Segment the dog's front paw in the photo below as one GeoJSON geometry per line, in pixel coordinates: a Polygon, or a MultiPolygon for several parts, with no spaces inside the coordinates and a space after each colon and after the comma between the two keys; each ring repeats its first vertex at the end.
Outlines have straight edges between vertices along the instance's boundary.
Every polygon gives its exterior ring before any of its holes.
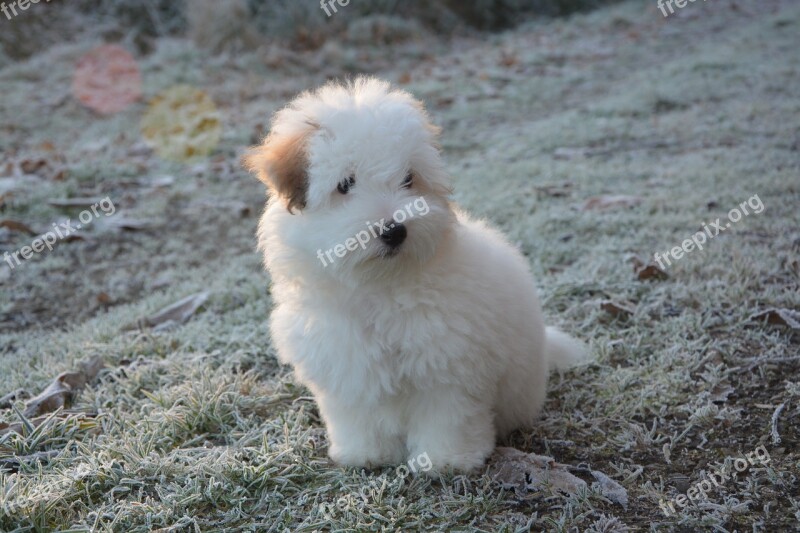
{"type": "Polygon", "coordinates": [[[405,458],[406,448],[402,440],[398,437],[385,435],[381,437],[364,434],[360,435],[355,433],[346,437],[332,438],[328,456],[337,464],[345,466],[365,467],[369,468],[397,464],[405,458]]]}
{"type": "Polygon", "coordinates": [[[362,444],[362,441],[356,442],[332,442],[329,451],[329,457],[337,464],[350,467],[363,467],[370,468],[388,465],[393,465],[403,460],[405,450],[401,442],[383,442],[379,444],[370,446],[362,444]]]}
{"type": "Polygon", "coordinates": [[[378,458],[368,450],[355,447],[345,447],[335,444],[331,444],[329,451],[329,456],[337,465],[352,467],[372,467],[378,458]]]}
{"type": "Polygon", "coordinates": [[[433,476],[437,474],[462,473],[473,473],[482,467],[491,452],[491,449],[475,449],[471,450],[452,451],[448,454],[442,455],[435,452],[421,452],[410,456],[408,463],[410,465],[417,461],[419,466],[417,471],[422,474],[433,476]],[[424,456],[425,460],[421,460],[424,456]]]}

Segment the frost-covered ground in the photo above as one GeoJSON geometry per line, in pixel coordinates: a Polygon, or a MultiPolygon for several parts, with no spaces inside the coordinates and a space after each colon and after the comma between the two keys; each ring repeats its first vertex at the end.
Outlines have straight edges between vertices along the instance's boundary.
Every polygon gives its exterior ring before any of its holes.
{"type": "Polygon", "coordinates": [[[0,251],[14,252],[34,240],[18,222],[39,233],[86,208],[56,206],[51,200],[109,197],[115,214],[97,217],[77,235],[11,270],[0,263],[0,397],[20,389],[34,396],[60,374],[98,356],[106,364],[67,410],[23,417],[25,392],[0,405],[0,530],[95,529],[125,531],[257,530],[710,531],[792,531],[800,520],[800,331],[800,6],[792,0],[741,1],[694,2],[665,19],[652,2],[630,2],[566,19],[529,23],[508,33],[449,42],[429,35],[381,48],[332,43],[313,55],[276,49],[237,55],[208,55],[187,41],[162,39],[153,54],[139,57],[145,101],[177,83],[204,90],[218,106],[223,135],[212,156],[186,164],[163,161],[141,139],[139,124],[148,107],[142,102],[107,118],[83,108],[71,95],[72,66],[98,42],[67,43],[0,71],[0,221],[0,251]],[[267,280],[254,247],[255,224],[265,196],[261,185],[238,167],[239,153],[262,135],[270,114],[300,90],[316,86],[328,77],[367,71],[398,83],[423,99],[444,131],[442,142],[460,205],[500,226],[529,258],[549,320],[593,344],[594,364],[555,379],[541,424],[501,444],[557,460],[554,476],[575,475],[586,487],[563,491],[545,486],[502,488],[488,475],[401,478],[393,468],[370,472],[335,467],[326,459],[326,439],[316,407],[288,370],[277,365],[265,325],[271,305],[267,280]],[[748,199],[762,207],[663,270],[636,271],[688,238],[748,199]],[[660,509],[703,480],[707,473],[759,449],[770,455],[683,508],[660,509]],[[209,299],[181,326],[148,328],[144,320],[166,306],[202,291],[209,299]],[[617,482],[620,486],[596,483],[592,469],[617,482]]]}

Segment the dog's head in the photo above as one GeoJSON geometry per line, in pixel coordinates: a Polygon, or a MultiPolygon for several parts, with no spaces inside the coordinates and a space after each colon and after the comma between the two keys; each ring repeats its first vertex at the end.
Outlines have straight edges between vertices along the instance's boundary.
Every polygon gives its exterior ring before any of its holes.
{"type": "Polygon", "coordinates": [[[244,162],[269,189],[270,199],[259,229],[260,241],[271,271],[278,267],[278,262],[297,271],[308,267],[344,276],[358,270],[360,276],[379,276],[424,264],[435,255],[437,247],[451,227],[453,216],[448,199],[451,192],[450,178],[444,170],[437,143],[438,128],[432,125],[421,103],[406,92],[392,89],[388,83],[370,78],[360,78],[347,85],[331,83],[313,92],[303,93],[275,115],[270,133],[261,145],[251,149],[244,162]]]}

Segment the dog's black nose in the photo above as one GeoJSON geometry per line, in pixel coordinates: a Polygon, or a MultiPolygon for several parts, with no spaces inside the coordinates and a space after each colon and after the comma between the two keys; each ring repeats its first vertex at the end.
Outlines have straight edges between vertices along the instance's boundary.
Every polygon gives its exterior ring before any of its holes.
{"type": "Polygon", "coordinates": [[[393,248],[398,247],[405,239],[407,235],[406,227],[400,223],[392,222],[382,231],[381,238],[384,243],[393,248]]]}

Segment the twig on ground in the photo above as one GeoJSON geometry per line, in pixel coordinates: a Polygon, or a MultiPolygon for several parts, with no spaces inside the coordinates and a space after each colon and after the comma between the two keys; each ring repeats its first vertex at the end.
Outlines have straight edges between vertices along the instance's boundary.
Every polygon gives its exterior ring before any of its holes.
{"type": "Polygon", "coordinates": [[[773,444],[778,444],[782,441],[778,432],[778,421],[780,414],[787,404],[783,403],[777,407],[772,416],[771,423],[771,436],[773,444]]]}

